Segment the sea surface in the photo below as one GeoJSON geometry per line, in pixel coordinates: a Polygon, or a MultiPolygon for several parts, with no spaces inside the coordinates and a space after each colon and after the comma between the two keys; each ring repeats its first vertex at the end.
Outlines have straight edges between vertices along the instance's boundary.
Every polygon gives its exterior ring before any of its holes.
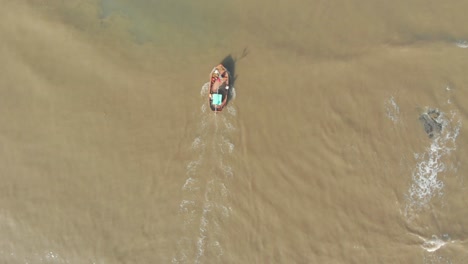
{"type": "Polygon", "coordinates": [[[17,0],[0,2],[0,263],[142,264],[147,263],[413,263],[468,263],[468,0],[443,1],[423,0],[399,1],[305,1],[109,0],[17,0]],[[217,115],[210,110],[207,97],[210,70],[222,62],[231,72],[231,95],[227,107],[217,115]]]}

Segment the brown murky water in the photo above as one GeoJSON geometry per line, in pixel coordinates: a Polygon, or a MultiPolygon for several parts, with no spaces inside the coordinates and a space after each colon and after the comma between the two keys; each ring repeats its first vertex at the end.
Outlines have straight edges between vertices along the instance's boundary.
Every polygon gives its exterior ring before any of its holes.
{"type": "Polygon", "coordinates": [[[468,263],[467,131],[468,39],[467,17],[468,1],[403,1],[288,1],[126,1],[122,0],[44,1],[1,1],[0,52],[0,258],[3,263],[468,263]],[[207,105],[205,84],[212,67],[224,60],[235,79],[231,100],[222,114],[214,115],[207,105]],[[430,139],[425,132],[424,120],[441,126],[430,139]],[[439,114],[431,119],[419,117],[433,109],[439,114]]]}

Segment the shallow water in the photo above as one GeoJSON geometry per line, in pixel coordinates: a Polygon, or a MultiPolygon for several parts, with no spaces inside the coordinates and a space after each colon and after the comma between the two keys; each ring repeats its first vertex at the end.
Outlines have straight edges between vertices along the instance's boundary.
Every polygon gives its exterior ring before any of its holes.
{"type": "Polygon", "coordinates": [[[436,1],[422,1],[381,3],[308,1],[272,2],[144,1],[23,1],[2,1],[0,32],[2,36],[0,47],[0,180],[0,260],[7,263],[466,263],[468,257],[466,136],[468,65],[466,16],[467,2],[457,1],[447,4],[436,1]],[[230,104],[219,114],[214,115],[208,107],[206,82],[212,68],[224,60],[235,78],[230,104]],[[437,109],[442,129],[430,139],[418,117],[429,109],[437,109]]]}

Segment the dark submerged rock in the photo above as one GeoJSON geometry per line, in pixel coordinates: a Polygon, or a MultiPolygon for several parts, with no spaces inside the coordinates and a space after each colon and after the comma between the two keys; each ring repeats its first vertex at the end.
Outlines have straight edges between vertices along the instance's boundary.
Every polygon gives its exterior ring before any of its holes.
{"type": "Polygon", "coordinates": [[[429,138],[433,138],[436,134],[437,135],[441,133],[443,128],[442,120],[440,120],[441,114],[437,109],[428,109],[426,112],[420,115],[419,119],[422,123],[424,127],[424,129],[429,138]]]}

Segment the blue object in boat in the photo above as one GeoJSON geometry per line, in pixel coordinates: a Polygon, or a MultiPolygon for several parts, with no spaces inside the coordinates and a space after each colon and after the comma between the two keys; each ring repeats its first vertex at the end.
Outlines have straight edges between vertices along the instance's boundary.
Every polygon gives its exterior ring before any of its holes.
{"type": "Polygon", "coordinates": [[[212,104],[215,105],[221,105],[222,101],[222,94],[218,94],[214,93],[216,94],[212,94],[212,101],[213,99],[212,104]]]}

